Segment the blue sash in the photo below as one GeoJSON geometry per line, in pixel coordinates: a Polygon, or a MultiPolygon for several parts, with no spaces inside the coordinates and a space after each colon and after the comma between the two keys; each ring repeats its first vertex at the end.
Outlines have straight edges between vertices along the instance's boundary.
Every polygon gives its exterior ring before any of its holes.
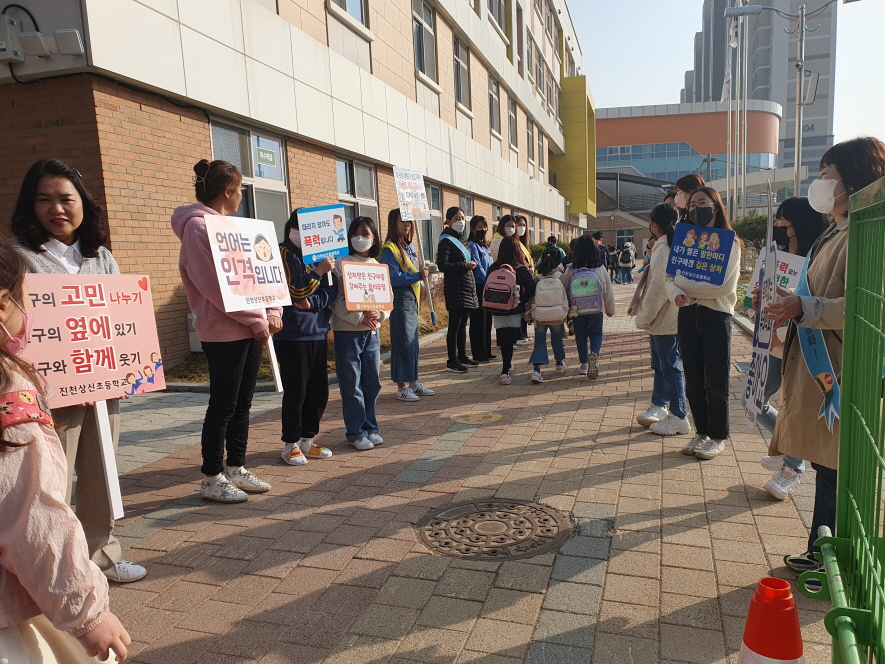
{"type": "Polygon", "coordinates": [[[462,253],[465,259],[465,262],[470,262],[472,259],[469,249],[460,241],[452,236],[447,234],[440,236],[440,241],[447,239],[453,243],[462,253]]]}
{"type": "MultiPolygon", "coordinates": [[[[799,339],[802,353],[807,368],[814,381],[824,396],[824,401],[819,412],[819,418],[824,418],[830,432],[832,432],[835,420],[841,416],[840,409],[840,386],[827,350],[822,331],[818,329],[801,327],[797,325],[797,335],[799,339]]],[[[800,296],[811,296],[807,281],[807,272],[816,246],[809,253],[800,276],[800,281],[795,293],[800,296]]]]}

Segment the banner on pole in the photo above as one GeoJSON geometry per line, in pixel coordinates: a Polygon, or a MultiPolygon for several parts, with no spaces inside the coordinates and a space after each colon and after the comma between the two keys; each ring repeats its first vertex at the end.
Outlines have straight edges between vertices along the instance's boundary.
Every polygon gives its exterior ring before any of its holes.
{"type": "Polygon", "coordinates": [[[706,282],[722,286],[735,239],[735,231],[712,227],[701,227],[686,223],[676,224],[671,251],[666,273],[672,275],[678,274],[689,279],[706,282]]]}
{"type": "Polygon", "coordinates": [[[52,409],[166,389],[164,372],[157,333],[149,278],[139,275],[28,274],[27,279],[30,305],[34,310],[34,321],[28,345],[23,355],[47,382],[47,399],[52,409]]]}
{"type": "Polygon", "coordinates": [[[310,208],[305,208],[298,211],[298,220],[301,234],[303,261],[305,265],[313,264],[328,258],[336,258],[349,254],[344,206],[340,204],[310,208]]]}
{"type": "Polygon", "coordinates": [[[393,300],[390,280],[389,267],[383,263],[368,263],[351,261],[341,262],[342,287],[345,299],[345,306],[349,311],[372,310],[380,310],[393,311],[393,300]]]}
{"type": "Polygon", "coordinates": [[[764,266],[776,264],[778,260],[777,246],[774,242],[760,254],[760,260],[764,259],[764,264],[760,272],[761,285],[755,319],[753,342],[753,352],[743,400],[746,410],[746,416],[750,424],[754,424],[763,407],[765,386],[767,382],[769,361],[774,324],[763,311],[765,307],[777,300],[777,285],[776,272],[768,269],[764,266]]]}
{"type": "Polygon", "coordinates": [[[226,313],[291,305],[291,299],[276,238],[276,231],[273,222],[225,216],[206,215],[205,220],[214,264],[226,313]]]}
{"type": "Polygon", "coordinates": [[[417,170],[395,167],[394,172],[395,183],[401,216],[403,221],[431,220],[431,212],[427,198],[425,185],[422,172],[417,170]]]}

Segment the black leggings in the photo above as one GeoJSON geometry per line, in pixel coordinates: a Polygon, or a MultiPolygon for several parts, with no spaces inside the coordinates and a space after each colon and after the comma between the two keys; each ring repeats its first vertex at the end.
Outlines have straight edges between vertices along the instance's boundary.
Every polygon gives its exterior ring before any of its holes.
{"type": "Polygon", "coordinates": [[[457,362],[459,358],[466,358],[466,330],[468,321],[470,317],[471,309],[462,308],[448,309],[449,317],[448,329],[446,337],[448,356],[449,362],[457,362]]]}
{"type": "Polygon", "coordinates": [[[521,329],[518,327],[507,327],[496,329],[497,343],[501,350],[502,362],[502,374],[509,374],[512,367],[512,362],[514,351],[514,346],[521,337],[521,329]]]}
{"type": "Polygon", "coordinates": [[[492,315],[480,307],[481,308],[470,310],[470,342],[472,354],[474,360],[482,360],[491,359],[492,351],[491,335],[492,323],[492,315]]]}
{"type": "Polygon", "coordinates": [[[284,391],[281,406],[282,442],[296,444],[302,438],[314,438],[319,432],[321,420],[328,402],[329,394],[327,362],[328,343],[326,339],[314,341],[276,341],[275,344],[284,391]]]}

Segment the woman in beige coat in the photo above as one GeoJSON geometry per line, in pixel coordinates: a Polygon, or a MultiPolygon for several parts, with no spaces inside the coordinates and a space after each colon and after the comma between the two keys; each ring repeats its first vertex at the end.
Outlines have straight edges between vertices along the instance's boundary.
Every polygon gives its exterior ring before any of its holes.
{"type": "Polygon", "coordinates": [[[784,556],[785,564],[798,572],[821,569],[821,565],[812,554],[820,549],[814,545],[820,525],[835,527],[837,475],[839,452],[839,422],[837,418],[830,430],[820,412],[824,396],[806,366],[797,333],[797,327],[821,329],[836,380],[841,380],[846,262],[847,258],[849,196],[885,175],[885,143],[869,137],[854,139],[835,145],[824,154],[820,164],[821,175],[809,188],[809,203],[819,212],[830,215],[834,222],[814,245],[807,259],[807,280],[810,296],[798,296],[779,290],[782,299],[764,309],[776,324],[789,325],[784,349],[783,370],[783,401],[769,450],[770,455],[785,454],[810,461],[817,472],[815,503],[811,530],[806,553],[784,556]]]}

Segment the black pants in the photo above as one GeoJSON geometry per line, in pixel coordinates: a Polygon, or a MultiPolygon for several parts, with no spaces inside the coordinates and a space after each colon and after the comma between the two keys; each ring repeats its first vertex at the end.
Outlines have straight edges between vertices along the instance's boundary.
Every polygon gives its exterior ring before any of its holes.
{"type": "Polygon", "coordinates": [[[528,325],[524,318],[521,322],[520,329],[521,333],[519,339],[528,339],[528,325]]]}
{"type": "Polygon", "coordinates": [[[202,431],[201,442],[203,462],[201,473],[212,476],[224,471],[223,457],[226,448],[228,466],[244,466],[248,439],[250,409],[260,364],[263,345],[252,338],[229,342],[202,342],[202,348],[207,360],[210,379],[210,396],[202,431]]]}
{"type": "Polygon", "coordinates": [[[470,342],[472,354],[474,360],[484,360],[489,359],[492,354],[491,334],[492,326],[492,315],[480,307],[481,308],[470,310],[469,321],[470,319],[470,342]]]}
{"type": "Polygon", "coordinates": [[[814,546],[814,542],[819,538],[818,530],[821,525],[827,525],[835,535],[837,491],[837,482],[838,474],[836,470],[812,462],[812,466],[816,471],[816,489],[811,531],[809,537],[807,550],[815,552],[821,551],[819,547],[814,546]]]}
{"type": "Polygon", "coordinates": [[[318,434],[321,420],[329,398],[327,359],[328,341],[325,339],[317,341],[276,341],[275,345],[284,390],[281,410],[282,434],[281,438],[284,443],[298,443],[302,437],[313,438],[318,434]]]}
{"type": "Polygon", "coordinates": [[[698,435],[704,434],[716,439],[724,439],[729,437],[729,395],[730,351],[732,327],[731,315],[699,305],[692,305],[681,308],[678,315],[678,341],[684,369],[686,394],[698,435]]]}
{"type": "Polygon", "coordinates": [[[468,321],[472,310],[464,308],[448,309],[449,316],[448,329],[446,338],[448,355],[449,362],[456,362],[459,358],[463,358],[467,357],[466,350],[466,343],[467,335],[466,330],[468,321]]]}
{"type": "Polygon", "coordinates": [[[506,328],[498,328],[496,331],[497,343],[501,350],[502,364],[502,374],[508,374],[512,367],[512,360],[514,352],[514,346],[521,337],[521,329],[517,327],[508,327],[506,328]]]}

